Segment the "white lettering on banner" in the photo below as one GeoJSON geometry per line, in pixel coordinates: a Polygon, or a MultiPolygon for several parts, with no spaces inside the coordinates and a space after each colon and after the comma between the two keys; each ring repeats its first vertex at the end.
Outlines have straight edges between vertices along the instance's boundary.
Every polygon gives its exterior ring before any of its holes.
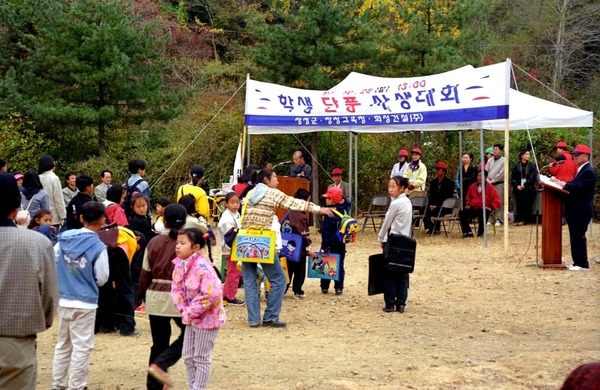
{"type": "Polygon", "coordinates": [[[304,90],[251,80],[247,80],[245,123],[250,129],[254,127],[321,127],[350,125],[355,126],[448,123],[474,123],[490,120],[508,118],[508,62],[479,68],[465,67],[445,73],[417,78],[384,78],[353,73],[337,86],[327,91],[304,90]]]}

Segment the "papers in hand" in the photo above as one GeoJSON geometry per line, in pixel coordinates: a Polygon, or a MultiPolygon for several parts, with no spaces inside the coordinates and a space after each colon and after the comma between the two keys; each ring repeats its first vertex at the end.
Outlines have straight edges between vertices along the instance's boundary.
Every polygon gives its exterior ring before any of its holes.
{"type": "Polygon", "coordinates": [[[551,179],[546,176],[542,175],[540,175],[539,178],[541,182],[545,185],[547,185],[558,189],[562,189],[562,187],[556,183],[552,181],[551,180],[551,179]]]}

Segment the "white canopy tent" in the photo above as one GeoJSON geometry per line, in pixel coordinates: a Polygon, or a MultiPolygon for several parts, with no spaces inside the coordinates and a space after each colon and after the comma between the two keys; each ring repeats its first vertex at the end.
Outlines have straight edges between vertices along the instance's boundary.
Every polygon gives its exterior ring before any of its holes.
{"type": "MultiPolygon", "coordinates": [[[[245,123],[248,135],[247,148],[247,157],[250,162],[250,135],[265,134],[295,134],[320,131],[340,131],[349,133],[350,173],[349,182],[352,189],[352,167],[356,165],[356,142],[351,134],[414,131],[446,131],[472,129],[495,130],[505,130],[505,153],[509,153],[508,131],[545,128],[574,127],[593,127],[593,113],[540,99],[509,88],[511,64],[507,61],[501,63],[479,68],[467,66],[452,71],[424,77],[402,78],[385,78],[353,72],[338,85],[327,91],[317,91],[292,88],[248,79],[246,87],[246,102],[245,123]],[[354,162],[352,159],[354,141],[354,162]]],[[[505,228],[505,246],[508,246],[508,232],[505,228]]],[[[505,190],[505,203],[508,199],[508,190],[505,190]]],[[[356,190],[356,170],[354,170],[354,182],[356,190]]],[[[509,169],[505,168],[505,178],[509,169]]]]}

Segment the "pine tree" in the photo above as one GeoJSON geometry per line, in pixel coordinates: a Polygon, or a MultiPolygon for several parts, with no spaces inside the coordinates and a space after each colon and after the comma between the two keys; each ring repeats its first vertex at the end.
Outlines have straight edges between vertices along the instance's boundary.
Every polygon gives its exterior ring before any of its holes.
{"type": "MultiPolygon", "coordinates": [[[[158,25],[145,22],[135,16],[128,0],[74,0],[69,1],[49,2],[44,17],[12,22],[16,25],[31,25],[32,34],[24,33],[12,41],[30,39],[31,45],[24,48],[19,44],[12,46],[27,53],[21,58],[14,58],[5,70],[0,88],[0,110],[4,112],[14,109],[35,120],[40,128],[57,134],[93,128],[97,131],[97,142],[100,149],[104,148],[108,131],[131,124],[139,124],[146,120],[169,120],[180,112],[178,96],[165,90],[163,78],[169,66],[165,59],[166,36],[158,29],[158,25]]],[[[14,18],[26,18],[35,14],[19,13],[14,18]]]]}

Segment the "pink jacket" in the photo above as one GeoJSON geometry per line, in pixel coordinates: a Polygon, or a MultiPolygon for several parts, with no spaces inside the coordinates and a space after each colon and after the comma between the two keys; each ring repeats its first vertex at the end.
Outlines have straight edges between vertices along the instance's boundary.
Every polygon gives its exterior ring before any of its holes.
{"type": "Polygon", "coordinates": [[[182,315],[182,320],[184,324],[206,329],[220,328],[226,321],[226,316],[222,301],[222,287],[221,282],[213,268],[213,264],[201,253],[196,253],[186,260],[176,258],[171,262],[175,265],[172,277],[171,297],[176,308],[182,315]]]}

